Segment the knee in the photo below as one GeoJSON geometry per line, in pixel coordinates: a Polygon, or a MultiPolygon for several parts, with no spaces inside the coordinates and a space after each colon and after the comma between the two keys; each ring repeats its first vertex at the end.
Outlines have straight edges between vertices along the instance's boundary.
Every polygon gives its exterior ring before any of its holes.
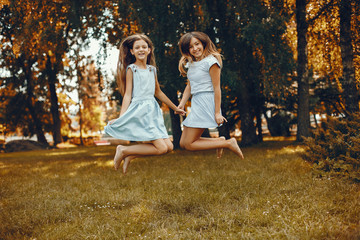
{"type": "Polygon", "coordinates": [[[168,146],[165,144],[163,144],[157,147],[158,155],[160,155],[164,154],[168,152],[168,146]]]}
{"type": "Polygon", "coordinates": [[[186,141],[182,143],[183,146],[181,147],[187,150],[192,151],[193,150],[192,145],[192,143],[187,141],[186,141]]]}

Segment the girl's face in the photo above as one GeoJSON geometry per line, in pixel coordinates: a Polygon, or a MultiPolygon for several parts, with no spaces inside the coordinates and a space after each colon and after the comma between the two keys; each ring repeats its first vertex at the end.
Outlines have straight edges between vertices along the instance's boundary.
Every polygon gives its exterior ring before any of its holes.
{"type": "Polygon", "coordinates": [[[151,50],[145,40],[140,39],[142,40],[136,40],[133,45],[133,47],[134,48],[130,49],[131,54],[135,56],[136,60],[145,61],[146,63],[147,57],[150,54],[151,50]]]}
{"type": "Polygon", "coordinates": [[[189,52],[196,60],[197,61],[201,60],[203,56],[204,49],[203,45],[200,40],[194,37],[190,40],[189,52]]]}

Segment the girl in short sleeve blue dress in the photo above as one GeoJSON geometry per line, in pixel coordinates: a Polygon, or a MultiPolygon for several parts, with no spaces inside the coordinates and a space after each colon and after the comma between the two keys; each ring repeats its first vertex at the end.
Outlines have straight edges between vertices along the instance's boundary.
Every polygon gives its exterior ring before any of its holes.
{"type": "Polygon", "coordinates": [[[210,55],[197,62],[193,62],[188,64],[187,76],[190,82],[191,86],[191,92],[192,96],[191,105],[191,111],[187,117],[183,122],[184,126],[195,128],[215,128],[219,126],[215,120],[215,112],[214,91],[212,81],[209,72],[210,67],[215,64],[221,67],[219,61],[212,55],[210,55]]]}
{"type": "Polygon", "coordinates": [[[235,153],[238,157],[243,158],[243,154],[239,147],[235,138],[225,139],[225,137],[211,138],[202,137],[202,134],[206,128],[214,128],[220,126],[228,120],[222,116],[221,109],[221,91],[220,76],[222,63],[221,56],[214,44],[206,34],[201,32],[191,32],[183,35],[180,39],[179,46],[182,56],[179,62],[179,70],[181,75],[188,78],[188,83],[183,92],[183,95],[178,108],[183,108],[192,94],[191,105],[191,110],[188,116],[183,122],[184,129],[180,141],[180,146],[190,151],[216,149],[218,159],[222,156],[224,147],[235,153]]]}

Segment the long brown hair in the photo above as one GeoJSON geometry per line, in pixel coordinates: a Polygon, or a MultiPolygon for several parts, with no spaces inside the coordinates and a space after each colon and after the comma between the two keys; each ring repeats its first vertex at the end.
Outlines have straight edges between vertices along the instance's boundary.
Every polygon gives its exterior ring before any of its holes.
{"type": "Polygon", "coordinates": [[[179,46],[181,54],[182,54],[178,67],[179,70],[181,75],[185,77],[187,75],[187,71],[185,70],[185,66],[188,62],[192,62],[196,59],[191,55],[189,50],[190,48],[190,42],[192,38],[196,38],[197,39],[202,43],[204,50],[204,57],[206,57],[210,55],[213,55],[219,61],[220,65],[221,66],[222,66],[222,62],[221,55],[217,49],[215,45],[211,40],[208,35],[202,32],[198,32],[194,31],[194,32],[187,33],[182,36],[179,41],[179,46]]]}
{"type": "Polygon", "coordinates": [[[135,34],[125,38],[121,43],[119,49],[119,55],[117,67],[117,71],[116,78],[119,92],[123,95],[124,95],[126,87],[126,70],[127,66],[128,66],[136,61],[136,57],[132,55],[130,51],[133,47],[134,43],[139,40],[144,40],[148,45],[151,51],[147,57],[147,64],[151,65],[155,67],[156,67],[155,57],[154,52],[154,47],[152,41],[146,35],[142,34],[135,34]]]}

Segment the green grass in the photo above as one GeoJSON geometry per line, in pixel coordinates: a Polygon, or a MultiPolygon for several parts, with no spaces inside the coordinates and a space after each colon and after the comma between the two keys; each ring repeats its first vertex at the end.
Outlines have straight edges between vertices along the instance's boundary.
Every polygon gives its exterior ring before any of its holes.
{"type": "Polygon", "coordinates": [[[235,159],[235,155],[227,151],[221,160],[216,159],[215,151],[191,152],[178,150],[164,156],[140,158],[132,162],[126,176],[113,169],[112,160],[116,146],[88,147],[17,153],[0,154],[0,239],[360,239],[360,186],[338,179],[320,179],[313,176],[310,166],[299,157],[302,148],[287,141],[269,141],[257,146],[244,149],[245,160],[235,159]]]}

